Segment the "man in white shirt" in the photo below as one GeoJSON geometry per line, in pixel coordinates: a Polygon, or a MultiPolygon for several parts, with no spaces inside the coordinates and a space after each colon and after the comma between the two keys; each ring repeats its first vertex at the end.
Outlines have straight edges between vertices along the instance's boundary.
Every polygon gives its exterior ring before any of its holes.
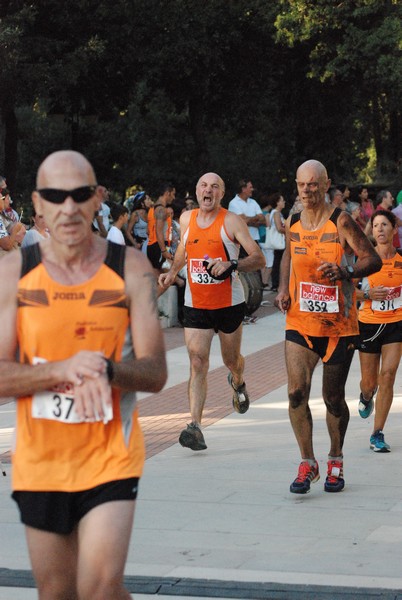
{"type": "Polygon", "coordinates": [[[128,221],[129,215],[127,207],[121,204],[112,204],[111,211],[111,215],[113,220],[113,224],[109,230],[107,235],[107,239],[118,244],[122,245],[126,245],[124,236],[122,232],[122,228],[126,225],[128,221]]]}
{"type": "Polygon", "coordinates": [[[95,216],[93,223],[94,228],[99,231],[100,235],[105,238],[107,237],[107,234],[111,226],[109,217],[111,212],[109,207],[107,203],[109,200],[109,192],[105,186],[99,186],[102,198],[101,204],[99,209],[95,216]]]}
{"type": "Polygon", "coordinates": [[[229,203],[228,210],[240,216],[247,224],[251,236],[258,244],[260,237],[258,227],[261,225],[265,225],[265,218],[259,205],[251,196],[254,190],[251,180],[241,179],[238,185],[238,190],[236,195],[229,203]]]}

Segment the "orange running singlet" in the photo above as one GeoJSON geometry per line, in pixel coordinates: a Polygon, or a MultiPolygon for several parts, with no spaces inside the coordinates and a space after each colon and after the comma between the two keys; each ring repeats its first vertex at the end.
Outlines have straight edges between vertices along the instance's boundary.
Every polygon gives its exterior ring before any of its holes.
{"type": "Polygon", "coordinates": [[[336,223],[340,213],[340,209],[335,209],[326,223],[317,231],[304,230],[302,226],[299,213],[292,216],[290,228],[290,244],[291,260],[289,289],[290,297],[290,305],[286,318],[286,330],[297,330],[302,334],[311,336],[342,337],[358,334],[357,312],[355,298],[355,290],[353,283],[345,280],[332,282],[316,269],[324,262],[333,262],[343,266],[348,264],[346,255],[340,244],[336,223]]]}
{"type": "Polygon", "coordinates": [[[154,244],[158,242],[156,234],[156,222],[155,209],[161,206],[164,206],[161,204],[157,204],[155,205],[149,209],[148,214],[148,245],[150,245],[154,244]]]}
{"type": "Polygon", "coordinates": [[[388,288],[388,295],[386,299],[381,301],[367,300],[361,301],[358,317],[360,322],[377,324],[399,322],[402,318],[402,256],[397,252],[392,259],[382,259],[383,264],[381,270],[371,275],[364,279],[362,289],[366,289],[364,283],[368,281],[369,287],[372,288],[382,285],[388,288]]]}
{"type": "MultiPolygon", "coordinates": [[[[102,422],[88,423],[79,422],[73,407],[73,390],[71,385],[61,383],[53,389],[17,399],[17,418],[15,447],[13,451],[13,490],[80,492],[113,480],[141,476],[144,460],[144,442],[137,415],[134,392],[121,395],[119,390],[113,388],[113,416],[106,424],[102,422]]],[[[125,338],[129,325],[129,316],[124,279],[124,267],[125,247],[109,243],[107,257],[95,275],[86,282],[75,285],[62,285],[50,278],[42,262],[38,244],[22,249],[23,263],[18,289],[17,327],[20,361],[32,365],[45,361],[58,361],[65,360],[81,350],[103,351],[106,357],[119,361],[125,348],[125,338]]]]}
{"type": "Polygon", "coordinates": [[[184,234],[183,241],[187,255],[187,282],[185,292],[185,305],[193,308],[212,310],[233,306],[244,302],[244,291],[237,272],[233,272],[226,280],[216,280],[209,276],[203,264],[204,257],[226,261],[238,258],[239,246],[228,234],[223,223],[228,210],[220,208],[215,220],[208,228],[200,228],[197,223],[197,216],[200,209],[192,209],[188,228],[184,234]]]}

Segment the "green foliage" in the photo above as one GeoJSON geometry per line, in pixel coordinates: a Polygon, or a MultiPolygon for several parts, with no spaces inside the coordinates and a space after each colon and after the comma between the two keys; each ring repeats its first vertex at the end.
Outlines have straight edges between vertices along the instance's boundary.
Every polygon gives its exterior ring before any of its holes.
{"type": "Polygon", "coordinates": [[[216,0],[207,3],[196,0],[74,0],[62,4],[57,0],[10,0],[0,6],[0,64],[7,93],[0,96],[1,123],[0,171],[16,166],[16,191],[28,198],[37,165],[48,152],[61,147],[73,147],[87,154],[94,164],[100,180],[122,194],[127,186],[139,181],[151,192],[161,180],[173,179],[181,191],[189,190],[204,169],[219,171],[230,188],[239,177],[247,173],[262,192],[283,186],[292,192],[295,168],[303,159],[315,157],[325,162],[333,178],[351,182],[376,171],[395,178],[400,152],[397,132],[400,121],[401,71],[401,3],[390,0],[248,0],[216,0]],[[18,119],[18,136],[10,134],[19,156],[12,157],[10,142],[4,145],[14,113],[18,119]]]}

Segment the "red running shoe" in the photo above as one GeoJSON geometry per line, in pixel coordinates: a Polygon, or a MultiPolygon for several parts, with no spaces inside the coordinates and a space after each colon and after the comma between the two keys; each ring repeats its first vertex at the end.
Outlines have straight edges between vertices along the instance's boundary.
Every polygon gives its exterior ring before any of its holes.
{"type": "Polygon", "coordinates": [[[329,460],[327,464],[328,464],[327,476],[325,481],[324,488],[326,492],[339,492],[343,490],[345,485],[345,482],[343,478],[343,461],[337,460],[329,460]]]}
{"type": "Polygon", "coordinates": [[[296,479],[292,483],[290,486],[290,493],[305,494],[310,491],[310,483],[314,483],[320,479],[318,463],[316,461],[314,466],[312,466],[306,461],[302,461],[299,466],[298,475],[296,479]]]}

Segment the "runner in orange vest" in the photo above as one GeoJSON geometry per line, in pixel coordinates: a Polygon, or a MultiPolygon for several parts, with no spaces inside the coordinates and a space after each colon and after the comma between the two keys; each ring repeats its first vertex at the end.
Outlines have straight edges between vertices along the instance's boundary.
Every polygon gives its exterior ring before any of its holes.
{"type": "Polygon", "coordinates": [[[144,462],[144,441],[138,421],[135,391],[157,392],[163,387],[167,375],[163,339],[158,317],[155,278],[148,261],[140,251],[110,242],[91,232],[91,223],[101,198],[92,166],[80,153],[61,150],[48,156],[39,168],[33,200],[36,212],[44,216],[51,236],[0,261],[0,279],[8,284],[0,286],[0,312],[5,324],[0,347],[0,395],[17,397],[17,420],[15,444],[13,450],[13,497],[17,502],[25,528],[32,568],[40,598],[94,598],[128,600],[130,596],[123,586],[123,575],[134,515],[135,500],[144,462]]]}
{"type": "Polygon", "coordinates": [[[324,488],[326,492],[340,492],[344,486],[342,449],[349,419],[349,411],[345,399],[345,384],[354,352],[358,328],[354,286],[352,280],[372,273],[381,269],[381,260],[366,237],[348,213],[325,202],[325,195],[331,183],[324,165],[315,160],[309,160],[298,167],[296,179],[299,197],[304,210],[289,217],[286,224],[286,248],[282,259],[280,289],[275,301],[279,309],[286,314],[286,341],[285,346],[288,377],[289,411],[290,420],[298,443],[302,459],[297,476],[289,488],[292,493],[304,494],[310,491],[310,483],[319,480],[319,469],[313,449],[311,412],[309,406],[309,397],[312,375],[320,357],[323,363],[323,397],[327,411],[327,425],[330,438],[330,448],[327,466],[327,476],[324,488]]]}
{"type": "Polygon", "coordinates": [[[190,359],[189,397],[191,422],[181,433],[179,440],[182,446],[197,451],[207,448],[201,428],[202,415],[207,393],[207,377],[211,342],[214,332],[218,332],[223,362],[229,371],[228,380],[232,389],[233,405],[237,412],[244,413],[249,409],[249,398],[243,377],[244,359],[240,351],[245,302],[243,288],[238,276],[238,271],[256,271],[264,266],[265,259],[257,243],[253,240],[243,219],[221,207],[221,201],[225,192],[224,181],[216,173],[205,173],[197,183],[196,192],[199,209],[183,212],[180,218],[181,241],[177,249],[172,267],[168,272],[160,275],[159,284],[165,289],[174,282],[179,271],[187,264],[187,279],[185,295],[183,324],[186,344],[190,359]],[[238,260],[240,245],[245,249],[247,256],[238,260]]]}

